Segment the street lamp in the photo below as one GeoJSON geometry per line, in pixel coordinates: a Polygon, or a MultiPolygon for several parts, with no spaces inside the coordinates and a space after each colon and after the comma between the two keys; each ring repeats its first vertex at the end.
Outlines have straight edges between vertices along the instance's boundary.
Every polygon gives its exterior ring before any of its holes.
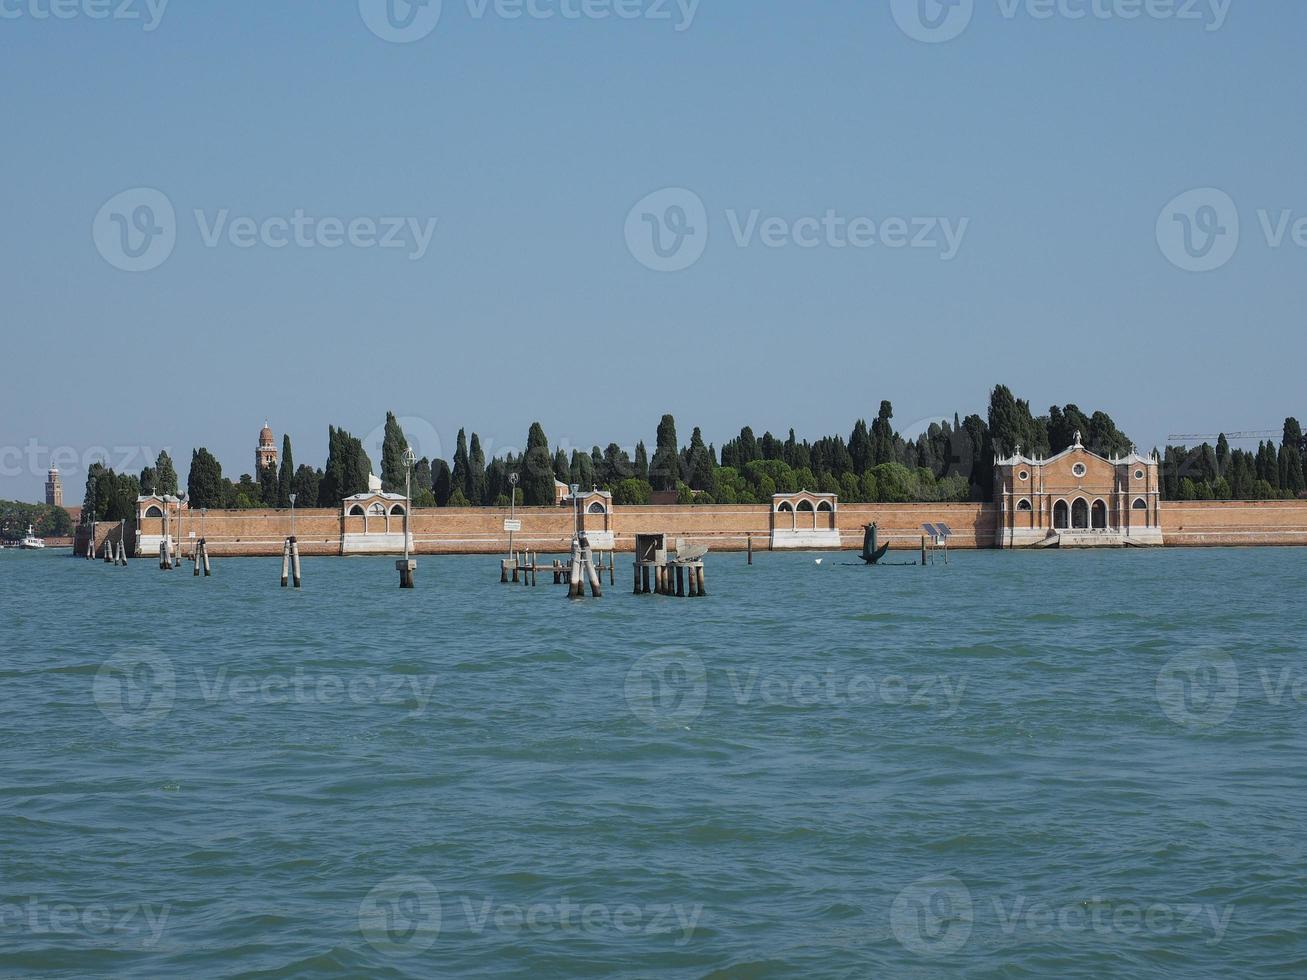
{"type": "Polygon", "coordinates": [[[289,496],[292,537],[295,537],[295,510],[294,510],[297,497],[297,493],[290,493],[289,496]]]}
{"type": "Polygon", "coordinates": [[[416,455],[410,447],[403,452],[403,461],[405,465],[406,487],[406,499],[404,529],[404,557],[407,562],[410,556],[410,514],[412,507],[411,480],[412,468],[416,461],[416,455]]]}
{"type": "Polygon", "coordinates": [[[509,551],[510,557],[513,553],[513,530],[515,518],[515,511],[516,491],[520,478],[518,473],[514,472],[509,474],[508,478],[510,485],[510,519],[509,542],[509,551]]]}

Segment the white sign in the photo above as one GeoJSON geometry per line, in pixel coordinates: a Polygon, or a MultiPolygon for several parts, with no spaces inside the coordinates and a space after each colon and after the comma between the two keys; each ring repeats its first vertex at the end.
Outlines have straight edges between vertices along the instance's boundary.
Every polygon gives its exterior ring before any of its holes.
{"type": "Polygon", "coordinates": [[[506,520],[504,522],[504,530],[507,532],[520,532],[522,529],[522,522],[519,520],[506,520]]]}

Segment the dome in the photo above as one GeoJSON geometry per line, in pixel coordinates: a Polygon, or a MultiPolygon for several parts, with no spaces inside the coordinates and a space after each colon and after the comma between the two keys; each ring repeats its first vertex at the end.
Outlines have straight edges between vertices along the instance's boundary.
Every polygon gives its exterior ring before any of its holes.
{"type": "Polygon", "coordinates": [[[274,434],[266,421],[260,433],[259,440],[260,445],[271,447],[275,445],[275,439],[274,434]]]}

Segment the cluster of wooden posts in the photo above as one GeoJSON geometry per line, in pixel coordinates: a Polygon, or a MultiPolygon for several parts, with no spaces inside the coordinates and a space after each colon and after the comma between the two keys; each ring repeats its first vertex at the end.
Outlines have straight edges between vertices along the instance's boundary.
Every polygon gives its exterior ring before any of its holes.
{"type": "Polygon", "coordinates": [[[201,575],[201,570],[206,578],[211,576],[212,570],[206,539],[202,538],[195,544],[192,557],[194,565],[193,576],[197,577],[201,575]]]}
{"type": "Polygon", "coordinates": [[[294,588],[299,589],[302,584],[301,563],[297,538],[292,536],[285,540],[283,550],[281,576],[281,586],[285,589],[293,578],[294,588]]]}
{"type": "MultiPolygon", "coordinates": [[[[124,543],[120,535],[116,544],[107,538],[104,544],[104,563],[126,568],[128,561],[124,543]]],[[[88,557],[93,557],[93,546],[89,550],[88,557]]]]}
{"type": "MultiPolygon", "coordinates": [[[[555,558],[549,565],[542,565],[538,553],[527,551],[513,553],[512,557],[501,559],[501,583],[536,586],[540,571],[551,574],[554,585],[567,584],[569,598],[584,598],[587,583],[594,598],[602,597],[602,574],[605,568],[603,551],[599,552],[597,561],[588,541],[583,537],[573,540],[572,554],[567,562],[555,558]]],[[[611,586],[615,580],[615,557],[611,550],[608,554],[607,570],[611,586]]]]}
{"type": "MultiPolygon", "coordinates": [[[[697,546],[678,540],[675,558],[669,557],[666,534],[637,534],[635,546],[633,593],[698,597],[707,596],[703,558],[709,548],[702,545],[697,546]]],[[[750,546],[750,562],[752,557],[750,546]]]]}

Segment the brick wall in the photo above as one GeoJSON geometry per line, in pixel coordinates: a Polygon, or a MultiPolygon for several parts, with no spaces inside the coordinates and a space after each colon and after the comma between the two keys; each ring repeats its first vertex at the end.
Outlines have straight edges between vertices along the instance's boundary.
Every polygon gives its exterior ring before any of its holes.
{"type": "MultiPolygon", "coordinates": [[[[1161,506],[1167,545],[1186,546],[1245,545],[1307,545],[1307,501],[1271,501],[1267,502],[1169,502],[1161,506]]],[[[767,550],[772,516],[768,505],[616,506],[609,520],[618,550],[631,551],[636,533],[657,532],[710,544],[717,551],[744,550],[751,536],[755,550],[767,550]]],[[[955,534],[949,545],[955,548],[993,548],[998,511],[994,504],[922,504],[840,504],[836,516],[845,549],[860,548],[864,523],[877,522],[881,542],[889,541],[896,550],[919,548],[923,522],[946,522],[955,534]]],[[[418,554],[495,554],[507,551],[507,535],[502,528],[509,511],[490,508],[446,508],[415,511],[410,525],[418,554]]],[[[210,511],[203,523],[211,555],[278,555],[290,530],[290,511],[210,511]]],[[[514,535],[515,548],[544,552],[563,552],[569,547],[573,524],[572,512],[566,508],[519,508],[515,512],[524,530],[514,535]]],[[[338,510],[296,510],[296,532],[304,555],[340,555],[342,518],[338,510]]],[[[188,554],[190,531],[201,532],[198,514],[186,514],[181,529],[172,528],[188,554]]],[[[143,519],[140,530],[147,535],[162,534],[161,519],[143,519]]],[[[585,515],[588,528],[603,528],[603,515],[585,515]]],[[[117,530],[117,525],[100,527],[97,542],[117,530]]],[[[392,518],[392,531],[400,532],[402,518],[392,518]]]]}
{"type": "Polygon", "coordinates": [[[1166,545],[1171,546],[1237,546],[1258,545],[1307,546],[1307,500],[1292,501],[1211,501],[1167,502],[1162,505],[1162,523],[1166,545]]]}

